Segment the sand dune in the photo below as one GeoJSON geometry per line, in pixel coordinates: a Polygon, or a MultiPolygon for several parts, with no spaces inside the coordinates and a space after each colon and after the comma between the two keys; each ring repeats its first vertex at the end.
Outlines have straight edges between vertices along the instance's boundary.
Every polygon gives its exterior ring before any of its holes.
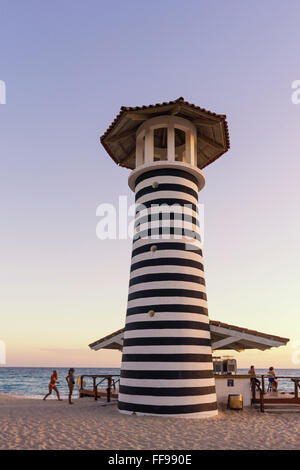
{"type": "Polygon", "coordinates": [[[300,425],[299,414],[277,415],[264,415],[255,410],[249,409],[239,412],[225,410],[220,412],[218,417],[202,420],[128,416],[119,414],[116,404],[102,406],[91,398],[78,399],[73,406],[68,405],[67,401],[59,402],[53,399],[45,402],[41,400],[18,398],[0,394],[0,449],[106,449],[110,450],[145,449],[298,449],[300,445],[300,425]]]}

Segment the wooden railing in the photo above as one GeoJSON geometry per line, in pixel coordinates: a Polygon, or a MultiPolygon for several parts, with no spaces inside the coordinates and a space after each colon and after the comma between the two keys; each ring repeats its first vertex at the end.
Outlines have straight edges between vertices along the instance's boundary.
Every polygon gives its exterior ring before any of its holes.
{"type": "Polygon", "coordinates": [[[107,397],[107,402],[110,402],[114,391],[116,391],[116,386],[120,380],[119,375],[82,375],[80,379],[80,386],[79,391],[80,397],[91,395],[89,396],[94,396],[94,400],[98,400],[98,397],[105,396],[107,397]],[[85,378],[91,378],[93,384],[91,389],[85,388],[85,378]],[[107,381],[106,387],[99,387],[107,381]],[[98,381],[97,383],[97,379],[101,379],[98,381]]]}
{"type": "Polygon", "coordinates": [[[300,378],[291,378],[291,379],[294,383],[294,388],[295,398],[299,398],[300,382],[300,378]]]}
{"type": "Polygon", "coordinates": [[[251,404],[260,402],[260,411],[264,413],[265,407],[265,403],[290,404],[300,404],[299,392],[300,388],[300,377],[282,376],[277,376],[276,379],[290,379],[294,384],[294,396],[292,397],[272,396],[274,395],[267,396],[266,388],[265,379],[269,380],[269,376],[261,375],[251,379],[251,383],[252,397],[251,404]],[[257,391],[259,394],[259,398],[257,398],[257,391]]]}

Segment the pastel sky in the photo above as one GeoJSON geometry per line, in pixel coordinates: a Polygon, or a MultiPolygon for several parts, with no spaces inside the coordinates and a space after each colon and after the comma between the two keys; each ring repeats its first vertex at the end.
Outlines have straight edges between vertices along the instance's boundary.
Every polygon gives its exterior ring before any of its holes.
{"type": "Polygon", "coordinates": [[[289,346],[262,353],[257,351],[236,353],[240,368],[253,363],[258,367],[298,367],[292,362],[293,342],[300,339],[299,303],[300,235],[299,205],[300,141],[299,137],[300,105],[292,104],[292,81],[300,79],[299,28],[300,5],[297,0],[207,1],[201,0],[101,1],[73,2],[69,0],[38,1],[0,0],[0,79],[6,82],[8,104],[0,105],[0,189],[1,193],[0,268],[0,337],[7,346],[7,366],[120,366],[120,352],[89,350],[87,344],[124,326],[131,250],[131,240],[100,241],[96,236],[96,207],[103,202],[117,204],[119,195],[127,195],[132,203],[134,198],[127,186],[128,170],[117,167],[99,144],[99,138],[123,105],[134,106],[171,100],[179,97],[228,117],[232,150],[205,170],[207,183],[199,198],[205,209],[205,263],[210,317],[220,321],[290,338],[289,346]]]}

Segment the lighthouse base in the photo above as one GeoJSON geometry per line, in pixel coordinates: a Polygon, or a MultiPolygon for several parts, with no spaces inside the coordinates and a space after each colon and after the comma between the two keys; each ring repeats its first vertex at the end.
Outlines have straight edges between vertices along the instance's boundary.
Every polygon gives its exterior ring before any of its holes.
{"type": "Polygon", "coordinates": [[[151,416],[169,418],[175,418],[196,419],[205,419],[214,417],[218,415],[218,410],[214,410],[205,412],[194,413],[178,414],[167,414],[149,413],[135,412],[122,410],[118,410],[123,414],[141,416],[151,416]]]}
{"type": "Polygon", "coordinates": [[[170,403],[161,405],[157,404],[155,406],[153,399],[155,397],[146,397],[138,403],[134,402],[128,403],[122,396],[122,400],[119,396],[118,408],[120,412],[125,414],[141,416],[155,416],[166,417],[196,419],[215,417],[218,413],[216,394],[211,394],[210,398],[211,402],[205,402],[202,397],[194,397],[194,400],[188,400],[184,405],[184,400],[179,400],[183,403],[180,405],[176,404],[176,400],[172,403],[172,397],[168,397],[170,403]],[[195,401],[192,405],[191,401],[195,401]],[[148,403],[152,402],[152,404],[148,403]]]}

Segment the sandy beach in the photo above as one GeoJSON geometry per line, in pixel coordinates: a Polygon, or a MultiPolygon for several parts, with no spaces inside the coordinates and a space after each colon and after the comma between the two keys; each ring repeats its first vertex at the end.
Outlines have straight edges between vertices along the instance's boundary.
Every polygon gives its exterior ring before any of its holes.
{"type": "Polygon", "coordinates": [[[125,450],[130,449],[158,449],[162,450],[185,449],[300,449],[300,422],[298,413],[272,415],[260,413],[253,409],[245,409],[240,412],[222,410],[216,418],[202,420],[128,416],[119,414],[116,404],[102,406],[91,398],[77,399],[72,407],[66,401],[58,402],[52,398],[45,402],[41,400],[0,395],[0,449],[83,449],[125,450]]]}

